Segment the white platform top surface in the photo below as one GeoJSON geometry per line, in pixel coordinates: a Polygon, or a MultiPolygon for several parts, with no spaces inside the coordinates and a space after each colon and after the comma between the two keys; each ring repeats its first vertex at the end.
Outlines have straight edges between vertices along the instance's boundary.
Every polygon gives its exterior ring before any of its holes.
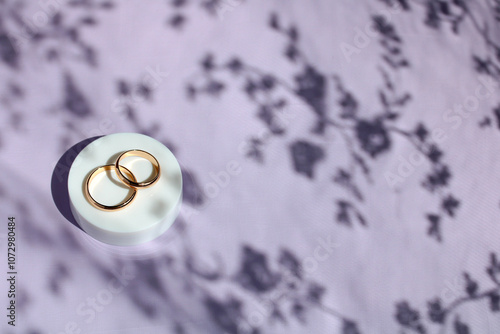
{"type": "MultiPolygon", "coordinates": [[[[137,232],[149,228],[163,220],[181,199],[182,189],[182,180],[180,166],[171,151],[158,141],[148,136],[135,133],[118,133],[101,137],[91,143],[81,151],[74,161],[69,173],[68,184],[70,201],[81,216],[96,227],[110,232],[129,233],[137,232]],[[102,211],[91,205],[84,196],[84,187],[85,179],[93,169],[101,165],[114,164],[118,155],[130,149],[139,149],[149,152],[158,160],[161,170],[161,177],[153,186],[146,188],[138,188],[135,198],[131,204],[121,210],[113,211],[102,211]]],[[[119,181],[114,170],[101,173],[95,177],[91,185],[91,193],[96,200],[103,204],[110,205],[117,204],[128,195],[129,189],[119,181]]],[[[129,157],[124,159],[122,164],[134,173],[139,181],[146,180],[153,170],[150,162],[140,157],[129,157]]]]}

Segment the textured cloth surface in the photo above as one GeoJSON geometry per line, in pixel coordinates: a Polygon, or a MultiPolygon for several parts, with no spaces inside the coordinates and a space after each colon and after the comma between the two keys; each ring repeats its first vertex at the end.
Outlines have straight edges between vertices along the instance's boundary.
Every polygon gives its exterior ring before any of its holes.
{"type": "MultiPolygon", "coordinates": [[[[0,0],[0,203],[1,221],[15,215],[17,224],[17,319],[15,329],[2,317],[0,333],[44,334],[49,333],[259,333],[500,333],[500,203],[500,154],[500,2],[491,0],[334,0],[267,1],[261,0],[171,0],[165,1],[49,0],[37,2],[0,0]],[[53,201],[65,194],[53,184],[67,174],[74,145],[88,138],[118,132],[140,132],[160,140],[174,152],[183,169],[184,195],[182,212],[172,228],[158,239],[137,247],[114,247],[97,242],[67,220],[53,201]]],[[[7,250],[7,228],[1,225],[2,255],[7,250]]],[[[3,279],[1,295],[5,306],[7,286],[3,279]]]]}

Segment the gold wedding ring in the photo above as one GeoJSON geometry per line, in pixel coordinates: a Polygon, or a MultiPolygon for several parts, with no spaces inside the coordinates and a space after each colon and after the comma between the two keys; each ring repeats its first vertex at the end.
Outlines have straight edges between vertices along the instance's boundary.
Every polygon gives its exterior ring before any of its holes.
{"type": "Polygon", "coordinates": [[[91,205],[101,210],[108,211],[114,211],[122,209],[131,204],[135,198],[138,188],[144,188],[149,187],[156,183],[160,177],[160,165],[156,158],[148,152],[138,149],[133,149],[121,153],[114,164],[100,166],[93,169],[86,179],[85,184],[84,195],[91,205]],[[119,180],[130,188],[128,196],[121,202],[115,205],[105,205],[96,201],[90,192],[90,185],[95,177],[96,175],[109,170],[115,170],[119,180]],[[153,175],[146,180],[139,182],[131,171],[120,163],[122,159],[131,156],[137,156],[147,160],[153,165],[153,175]]]}
{"type": "Polygon", "coordinates": [[[160,166],[157,160],[154,156],[147,152],[139,149],[134,149],[122,153],[117,159],[115,165],[115,169],[117,174],[121,181],[129,186],[134,188],[149,187],[158,181],[160,174],[160,166]],[[121,159],[132,156],[137,156],[143,158],[147,160],[152,164],[154,171],[154,175],[148,179],[142,182],[138,182],[134,179],[128,178],[125,173],[121,170],[126,168],[120,164],[121,159]]]}
{"type": "MultiPolygon", "coordinates": [[[[100,203],[94,199],[90,192],[90,185],[95,177],[97,175],[105,171],[116,169],[115,165],[112,164],[100,166],[94,169],[89,175],[86,180],[85,185],[85,191],[84,193],[87,200],[95,207],[102,210],[107,211],[111,211],[118,210],[122,209],[128,205],[134,200],[137,190],[134,188],[130,188],[128,197],[118,204],[114,205],[105,205],[100,203]]],[[[135,181],[135,177],[131,171],[125,167],[121,166],[130,177],[135,181]]]]}

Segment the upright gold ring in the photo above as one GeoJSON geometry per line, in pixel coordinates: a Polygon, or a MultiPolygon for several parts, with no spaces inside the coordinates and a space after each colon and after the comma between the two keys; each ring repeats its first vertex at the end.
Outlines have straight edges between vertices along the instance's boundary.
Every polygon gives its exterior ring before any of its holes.
{"type": "Polygon", "coordinates": [[[160,176],[160,165],[156,158],[148,152],[142,150],[136,149],[123,152],[117,159],[115,163],[115,170],[120,180],[124,183],[133,188],[137,188],[148,187],[152,186],[153,184],[157,182],[160,176]],[[152,165],[154,170],[154,175],[144,181],[138,183],[134,176],[130,178],[122,171],[127,169],[122,165],[120,163],[121,160],[130,156],[137,156],[145,159],[149,161],[152,165]]]}
{"type": "MultiPolygon", "coordinates": [[[[99,209],[106,211],[111,211],[118,210],[122,209],[131,203],[134,199],[137,191],[134,187],[129,190],[129,195],[121,202],[115,205],[111,205],[111,206],[100,203],[93,198],[90,192],[90,185],[95,177],[97,175],[107,170],[111,170],[116,169],[116,166],[112,164],[97,167],[90,173],[86,180],[85,185],[85,191],[84,193],[86,198],[90,203],[90,204],[99,209]]],[[[136,178],[130,170],[123,166],[120,166],[131,179],[135,182],[136,178]]]]}

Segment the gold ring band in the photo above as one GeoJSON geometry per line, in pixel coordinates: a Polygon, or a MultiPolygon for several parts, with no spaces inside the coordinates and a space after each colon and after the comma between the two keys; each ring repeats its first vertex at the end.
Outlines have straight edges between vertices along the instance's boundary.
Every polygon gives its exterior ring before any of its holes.
{"type": "MultiPolygon", "coordinates": [[[[112,164],[100,166],[94,169],[89,175],[86,180],[85,185],[85,191],[84,193],[87,200],[95,207],[101,210],[108,211],[113,211],[122,209],[131,203],[134,199],[137,191],[135,188],[131,188],[131,194],[124,200],[118,204],[110,206],[102,204],[96,201],[92,196],[90,192],[90,185],[95,176],[107,170],[116,169],[115,165],[112,164]]],[[[125,167],[121,166],[129,176],[134,182],[136,181],[135,177],[131,171],[125,167]]]]}
{"type": "Polygon", "coordinates": [[[123,152],[117,159],[115,163],[115,170],[120,180],[124,183],[133,188],[139,188],[152,186],[153,184],[157,182],[160,176],[160,167],[159,163],[155,157],[149,153],[145,151],[137,149],[127,151],[123,152]],[[137,156],[145,159],[149,161],[152,165],[155,172],[153,176],[146,180],[142,182],[138,182],[134,177],[130,178],[121,170],[126,168],[120,164],[120,160],[130,156],[137,156]]]}

